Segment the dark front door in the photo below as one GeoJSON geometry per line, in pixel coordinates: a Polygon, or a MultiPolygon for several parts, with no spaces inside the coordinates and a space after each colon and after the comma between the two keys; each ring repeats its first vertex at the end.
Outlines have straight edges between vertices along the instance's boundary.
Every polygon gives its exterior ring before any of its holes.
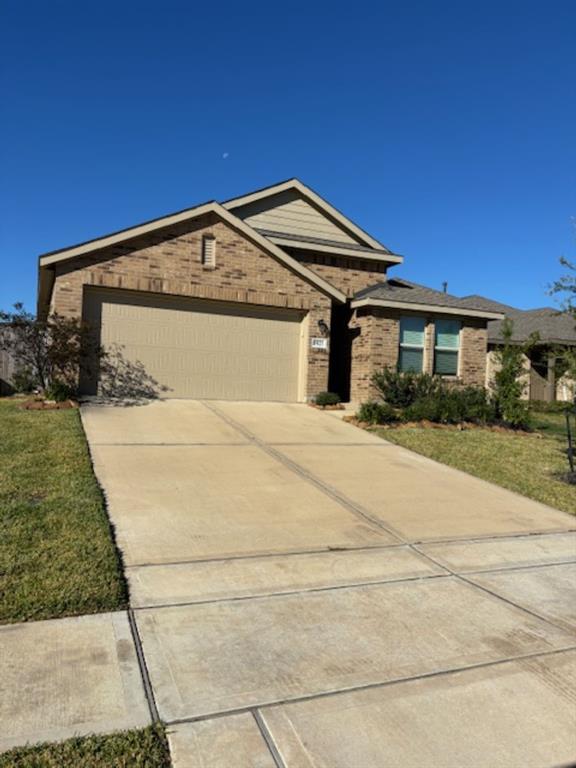
{"type": "Polygon", "coordinates": [[[330,336],[329,391],[339,394],[343,402],[349,402],[350,398],[351,356],[353,331],[348,328],[352,312],[348,303],[344,305],[332,305],[330,336]]]}

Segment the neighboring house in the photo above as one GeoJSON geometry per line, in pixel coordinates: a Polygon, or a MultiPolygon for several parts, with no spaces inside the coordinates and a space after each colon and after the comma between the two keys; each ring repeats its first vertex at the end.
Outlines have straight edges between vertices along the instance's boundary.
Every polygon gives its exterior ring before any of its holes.
{"type": "MultiPolygon", "coordinates": [[[[12,354],[6,350],[0,349],[0,396],[4,396],[12,394],[14,391],[12,384],[12,379],[16,369],[16,363],[12,354]]],[[[11,333],[9,329],[4,327],[0,329],[0,334],[4,334],[11,333]]]]}
{"type": "MultiPolygon", "coordinates": [[[[524,398],[541,401],[569,401],[574,399],[576,388],[576,382],[566,374],[565,352],[571,350],[576,355],[576,319],[571,315],[549,307],[530,310],[521,310],[474,294],[461,300],[468,304],[504,313],[513,323],[512,342],[518,344],[526,343],[537,334],[539,340],[527,352],[524,357],[526,373],[524,377],[524,398]]],[[[502,320],[488,322],[488,344],[487,385],[492,381],[496,368],[495,351],[502,343],[502,320]]]]}
{"type": "MultiPolygon", "coordinates": [[[[53,311],[69,317],[82,317],[93,325],[104,347],[119,347],[127,360],[137,364],[165,390],[162,396],[258,400],[304,401],[327,389],[336,391],[346,400],[362,401],[372,394],[371,373],[385,365],[408,370],[435,371],[467,384],[484,384],[486,374],[487,322],[503,316],[499,313],[399,279],[388,279],[386,271],[404,261],[296,179],[223,202],[211,202],[40,257],[38,315],[53,311]]],[[[101,386],[98,370],[82,376],[81,387],[86,394],[95,394],[101,386]]]]}

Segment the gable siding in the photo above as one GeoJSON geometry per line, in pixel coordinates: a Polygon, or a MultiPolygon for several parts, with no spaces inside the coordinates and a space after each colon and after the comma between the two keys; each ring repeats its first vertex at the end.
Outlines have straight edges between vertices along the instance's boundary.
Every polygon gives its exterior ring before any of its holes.
{"type": "Polygon", "coordinates": [[[356,239],[340,226],[325,215],[308,202],[301,198],[299,194],[293,191],[288,191],[254,202],[233,210],[234,214],[245,221],[254,228],[306,237],[315,237],[350,244],[357,244],[361,241],[356,239]]]}

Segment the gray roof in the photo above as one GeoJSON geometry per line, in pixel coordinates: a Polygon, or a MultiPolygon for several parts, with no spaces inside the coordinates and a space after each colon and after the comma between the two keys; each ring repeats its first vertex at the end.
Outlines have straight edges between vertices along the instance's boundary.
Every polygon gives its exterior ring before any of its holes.
{"type": "Polygon", "coordinates": [[[509,305],[496,301],[480,295],[474,294],[459,299],[468,306],[479,308],[483,308],[489,311],[504,312],[504,313],[515,309],[509,305]]]}
{"type": "Polygon", "coordinates": [[[296,248],[298,243],[307,243],[332,246],[337,247],[343,247],[349,250],[354,250],[363,253],[385,255],[396,256],[388,248],[377,249],[359,244],[332,240],[319,237],[274,231],[260,228],[256,228],[259,233],[267,237],[276,237],[294,241],[296,248]]]}
{"type": "MultiPolygon", "coordinates": [[[[550,307],[546,307],[529,310],[523,310],[491,300],[485,297],[475,295],[462,298],[463,302],[473,302],[475,306],[492,307],[504,312],[513,323],[513,330],[512,341],[520,343],[528,340],[532,334],[538,333],[542,343],[576,344],[576,319],[567,313],[562,313],[557,309],[550,307]]],[[[502,340],[502,321],[497,320],[488,322],[488,336],[489,342],[496,343],[502,340]]]]}
{"type": "Polygon", "coordinates": [[[461,309],[464,316],[468,311],[491,312],[501,312],[498,308],[483,306],[481,301],[477,305],[472,301],[466,302],[462,299],[445,292],[439,291],[401,278],[389,278],[388,280],[362,290],[355,294],[354,300],[371,299],[402,303],[418,304],[456,309],[461,309]]]}

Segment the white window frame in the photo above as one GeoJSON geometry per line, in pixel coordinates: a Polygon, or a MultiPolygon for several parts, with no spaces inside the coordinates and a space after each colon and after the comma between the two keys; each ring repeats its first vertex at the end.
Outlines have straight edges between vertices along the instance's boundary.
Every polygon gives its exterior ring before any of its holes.
{"type": "Polygon", "coordinates": [[[420,371],[414,371],[417,373],[423,373],[425,370],[426,344],[426,319],[415,315],[404,315],[400,317],[399,324],[399,336],[398,357],[397,368],[398,372],[404,373],[400,366],[401,358],[402,349],[411,350],[409,349],[421,351],[422,355],[422,363],[420,371]],[[422,321],[423,325],[422,332],[422,345],[408,344],[402,342],[402,324],[403,320],[415,320],[413,319],[422,321]]]}
{"type": "Polygon", "coordinates": [[[441,318],[434,321],[433,350],[433,366],[432,364],[433,375],[445,378],[460,378],[461,363],[462,331],[462,321],[449,318],[441,318]],[[456,348],[452,347],[442,347],[437,344],[437,326],[438,322],[445,322],[458,323],[458,345],[456,348]],[[456,373],[445,374],[439,373],[436,369],[436,355],[437,351],[455,353],[457,362],[456,369],[456,373]]]}

